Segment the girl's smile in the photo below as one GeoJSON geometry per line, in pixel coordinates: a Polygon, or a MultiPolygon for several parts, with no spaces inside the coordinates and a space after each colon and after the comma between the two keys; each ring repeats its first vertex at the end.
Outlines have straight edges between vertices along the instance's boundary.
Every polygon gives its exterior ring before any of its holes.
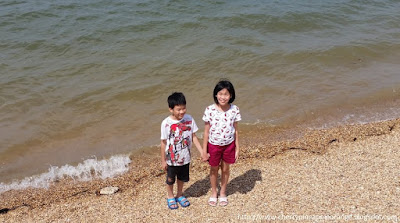
{"type": "Polygon", "coordinates": [[[218,103],[221,107],[225,107],[226,106],[229,104],[229,100],[231,99],[231,96],[229,92],[225,87],[224,89],[220,90],[217,94],[216,96],[217,98],[218,103]]]}

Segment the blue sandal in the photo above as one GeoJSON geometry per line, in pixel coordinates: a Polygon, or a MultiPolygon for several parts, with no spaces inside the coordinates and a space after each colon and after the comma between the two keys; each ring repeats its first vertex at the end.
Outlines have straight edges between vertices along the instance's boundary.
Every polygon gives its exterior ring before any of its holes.
{"type": "Polygon", "coordinates": [[[167,199],[167,202],[169,209],[176,209],[178,208],[178,204],[176,202],[175,198],[169,198],[171,199],[167,199]]]}
{"type": "Polygon", "coordinates": [[[179,204],[183,207],[188,207],[190,204],[190,202],[183,196],[178,197],[180,198],[176,198],[176,201],[180,203],[179,204]]]}

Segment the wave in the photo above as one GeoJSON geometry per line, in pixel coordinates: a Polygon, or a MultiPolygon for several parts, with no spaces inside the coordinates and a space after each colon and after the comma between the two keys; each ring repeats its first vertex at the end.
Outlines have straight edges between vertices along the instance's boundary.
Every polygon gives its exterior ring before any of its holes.
{"type": "Polygon", "coordinates": [[[89,181],[93,179],[98,178],[104,179],[109,178],[125,173],[129,168],[130,158],[127,156],[117,155],[119,156],[113,156],[108,159],[102,160],[97,160],[97,158],[90,159],[84,160],[84,162],[79,164],[76,166],[66,165],[59,167],[55,166],[51,166],[48,171],[39,175],[27,177],[22,180],[18,181],[14,181],[8,184],[4,183],[0,183],[0,193],[2,193],[11,190],[18,190],[25,189],[29,187],[38,188],[48,188],[54,182],[64,179],[70,179],[82,181],[89,181]]]}

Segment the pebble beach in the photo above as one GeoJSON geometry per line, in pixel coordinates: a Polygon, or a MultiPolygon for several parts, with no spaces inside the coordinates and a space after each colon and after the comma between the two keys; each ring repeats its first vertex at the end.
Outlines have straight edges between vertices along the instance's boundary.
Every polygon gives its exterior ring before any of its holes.
{"type": "Polygon", "coordinates": [[[400,222],[400,151],[400,0],[364,1],[355,0],[309,1],[127,1],[123,0],[43,1],[0,1],[0,146],[0,222],[300,222],[400,222]],[[169,114],[166,99],[174,91],[184,92],[188,111],[199,127],[198,136],[202,142],[204,109],[213,102],[213,87],[222,78],[227,78],[234,84],[236,93],[234,104],[240,107],[243,120],[239,124],[241,154],[232,168],[228,188],[228,206],[210,207],[207,202],[210,196],[209,165],[200,160],[195,147],[190,169],[190,181],[184,185],[184,194],[192,204],[188,207],[169,210],[166,203],[165,174],[160,165],[160,122],[169,114]],[[102,194],[104,188],[111,188],[109,194],[102,194]]]}
{"type": "Polygon", "coordinates": [[[145,152],[131,157],[132,162],[127,173],[111,179],[86,182],[78,182],[63,180],[55,183],[48,189],[11,190],[0,194],[0,222],[170,222],[174,221],[195,222],[357,222],[400,222],[400,216],[400,170],[398,166],[400,158],[400,119],[374,123],[341,126],[329,129],[307,130],[295,137],[277,136],[271,139],[271,133],[259,126],[251,133],[241,135],[241,153],[239,161],[231,167],[231,174],[227,189],[229,204],[225,207],[212,207],[206,204],[211,192],[208,176],[208,164],[202,162],[195,156],[191,165],[191,179],[184,187],[184,193],[191,203],[189,207],[169,210],[166,203],[165,173],[160,170],[159,158],[156,152],[145,152]],[[100,195],[99,190],[108,186],[118,187],[119,191],[110,195],[100,195]]]}

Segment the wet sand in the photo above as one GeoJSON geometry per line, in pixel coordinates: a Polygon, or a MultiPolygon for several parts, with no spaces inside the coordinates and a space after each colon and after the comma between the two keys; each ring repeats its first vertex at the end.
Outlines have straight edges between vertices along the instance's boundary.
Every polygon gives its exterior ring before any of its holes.
{"type": "Polygon", "coordinates": [[[335,222],[400,222],[400,169],[398,168],[400,160],[400,119],[388,121],[358,125],[351,125],[321,130],[309,130],[305,133],[290,137],[284,134],[274,134],[258,125],[252,132],[246,131],[241,136],[241,155],[239,161],[231,167],[231,175],[228,187],[229,206],[223,207],[210,207],[207,203],[210,193],[210,186],[208,178],[208,165],[195,158],[192,163],[190,182],[184,185],[184,193],[191,202],[190,207],[170,210],[166,206],[165,173],[160,171],[159,156],[144,152],[140,155],[133,156],[129,172],[113,179],[85,182],[61,181],[56,183],[48,189],[30,189],[19,191],[10,191],[0,194],[0,222],[151,222],[170,221],[215,222],[264,221],[272,220],[290,222],[324,222],[328,221],[335,222]],[[117,186],[121,190],[112,195],[99,195],[99,190],[107,186],[117,186]]]}

